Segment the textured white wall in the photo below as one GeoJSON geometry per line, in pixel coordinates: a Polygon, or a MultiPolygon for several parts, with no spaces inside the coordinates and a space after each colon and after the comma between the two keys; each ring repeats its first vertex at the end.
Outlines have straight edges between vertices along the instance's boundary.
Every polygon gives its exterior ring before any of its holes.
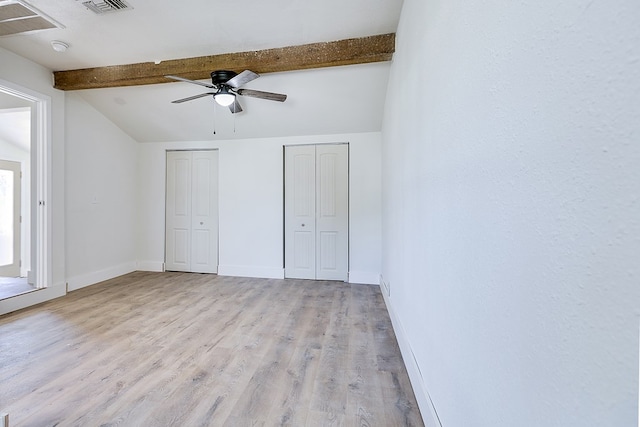
{"type": "Polygon", "coordinates": [[[391,73],[383,129],[383,277],[390,285],[390,307],[404,351],[412,350],[416,359],[405,356],[425,412],[429,394],[443,426],[629,426],[637,423],[638,385],[638,317],[640,310],[640,4],[636,0],[540,2],[482,2],[405,0],[391,73]]]}
{"type": "Polygon", "coordinates": [[[248,139],[238,140],[139,144],[139,205],[138,257],[141,269],[160,269],[164,258],[165,153],[167,149],[219,149],[219,199],[220,241],[219,252],[220,274],[261,277],[280,277],[283,273],[283,145],[350,142],[350,267],[358,281],[378,284],[380,269],[381,235],[380,190],[380,133],[375,133],[248,139]]]}
{"type": "Polygon", "coordinates": [[[67,281],[71,290],[88,285],[132,271],[136,269],[137,181],[137,143],[87,103],[76,93],[68,93],[66,97],[67,126],[66,157],[66,261],[67,281]]]}
{"type": "Polygon", "coordinates": [[[282,273],[282,246],[283,224],[282,208],[283,204],[282,187],[283,156],[281,142],[276,140],[242,140],[223,145],[220,149],[219,175],[220,263],[220,274],[265,277],[280,277],[282,273]]]}

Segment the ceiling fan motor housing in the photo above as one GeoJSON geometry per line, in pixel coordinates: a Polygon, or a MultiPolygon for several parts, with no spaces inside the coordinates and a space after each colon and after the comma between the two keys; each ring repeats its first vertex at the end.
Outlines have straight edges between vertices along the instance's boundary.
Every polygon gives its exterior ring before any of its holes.
{"type": "Polygon", "coordinates": [[[225,70],[217,70],[210,73],[212,81],[214,85],[224,84],[225,83],[237,75],[237,73],[233,71],[225,70]]]}

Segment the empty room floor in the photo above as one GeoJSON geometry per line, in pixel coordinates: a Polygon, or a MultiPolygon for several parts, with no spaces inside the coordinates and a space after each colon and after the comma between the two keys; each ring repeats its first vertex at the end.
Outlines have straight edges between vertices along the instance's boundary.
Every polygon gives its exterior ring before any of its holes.
{"type": "Polygon", "coordinates": [[[379,287],[323,281],[236,278],[201,274],[136,272],[70,293],[65,297],[0,317],[0,412],[9,413],[11,426],[71,426],[106,425],[187,426],[302,425],[415,426],[423,425],[379,287]]]}
{"type": "Polygon", "coordinates": [[[32,285],[28,283],[26,277],[0,277],[0,299],[4,299],[20,295],[24,293],[34,291],[36,288],[32,285]]]}

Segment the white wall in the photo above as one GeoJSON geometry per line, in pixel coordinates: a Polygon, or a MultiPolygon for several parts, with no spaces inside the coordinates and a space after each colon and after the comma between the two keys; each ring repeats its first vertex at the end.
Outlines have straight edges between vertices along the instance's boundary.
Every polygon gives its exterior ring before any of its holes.
{"type": "Polygon", "coordinates": [[[350,266],[352,281],[377,284],[379,279],[381,244],[380,181],[380,133],[374,133],[333,135],[180,143],[147,143],[139,145],[139,245],[138,256],[140,269],[161,270],[164,256],[165,153],[167,149],[219,149],[219,197],[220,241],[219,274],[277,278],[283,276],[283,145],[350,142],[350,266]]]}
{"type": "Polygon", "coordinates": [[[51,282],[48,289],[32,293],[0,302],[0,312],[6,312],[30,304],[64,294],[65,270],[65,256],[64,201],[65,197],[64,186],[64,161],[65,139],[64,118],[65,114],[64,105],[64,93],[52,88],[52,76],[50,71],[5,49],[0,48],[0,79],[50,98],[51,102],[51,115],[50,119],[51,143],[49,147],[50,161],[50,197],[47,201],[51,214],[51,282]]]}
{"type": "Polygon", "coordinates": [[[443,426],[637,426],[638,382],[638,319],[640,304],[640,6],[636,0],[540,2],[482,2],[405,0],[391,73],[383,129],[383,280],[390,285],[389,308],[427,425],[438,425],[430,408],[430,397],[443,426]]]}
{"type": "Polygon", "coordinates": [[[77,93],[67,93],[66,98],[66,195],[66,265],[68,288],[72,290],[133,271],[136,267],[137,178],[137,143],[90,105],[77,93]]]}

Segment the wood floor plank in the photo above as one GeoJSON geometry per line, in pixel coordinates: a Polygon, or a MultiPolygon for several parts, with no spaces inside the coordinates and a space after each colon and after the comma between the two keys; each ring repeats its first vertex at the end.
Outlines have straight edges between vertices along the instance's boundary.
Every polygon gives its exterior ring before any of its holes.
{"type": "Polygon", "coordinates": [[[314,382],[314,389],[311,404],[311,408],[319,413],[330,414],[337,419],[342,419],[345,413],[347,390],[348,385],[346,376],[347,372],[347,362],[349,347],[349,332],[347,318],[349,306],[348,293],[349,285],[341,284],[335,288],[332,306],[329,312],[329,323],[322,344],[322,351],[320,357],[320,366],[314,382]]]}
{"type": "Polygon", "coordinates": [[[292,356],[286,369],[286,375],[281,375],[280,381],[275,388],[278,392],[273,395],[273,402],[267,419],[279,421],[279,425],[305,425],[307,418],[307,413],[299,409],[309,407],[320,356],[321,345],[328,323],[325,316],[320,310],[316,302],[318,295],[318,288],[306,287],[300,301],[288,315],[290,320],[283,332],[287,334],[294,348],[292,356]]]}
{"type": "Polygon", "coordinates": [[[371,325],[371,320],[369,315],[372,310],[371,302],[373,294],[371,286],[352,286],[351,301],[349,310],[351,314],[349,328],[357,333],[351,335],[348,363],[348,392],[347,397],[346,420],[347,425],[369,426],[376,425],[392,425],[385,419],[385,412],[376,397],[382,392],[381,386],[378,378],[376,364],[376,355],[374,351],[374,336],[371,325]]]}
{"type": "Polygon", "coordinates": [[[70,293],[65,297],[0,317],[0,412],[9,412],[12,426],[103,426],[144,425],[217,426],[264,425],[301,426],[305,425],[418,426],[422,423],[379,287],[336,282],[237,278],[201,274],[136,272],[70,293]]]}

